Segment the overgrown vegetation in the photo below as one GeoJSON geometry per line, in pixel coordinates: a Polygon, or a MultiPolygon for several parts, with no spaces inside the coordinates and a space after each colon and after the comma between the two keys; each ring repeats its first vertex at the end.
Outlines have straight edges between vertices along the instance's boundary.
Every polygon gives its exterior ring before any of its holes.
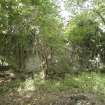
{"type": "Polygon", "coordinates": [[[0,93],[4,94],[5,93],[17,91],[18,93],[22,93],[29,90],[34,91],[46,91],[50,92],[67,91],[71,90],[83,93],[88,93],[95,94],[105,97],[105,73],[105,14],[105,2],[102,0],[0,0],[0,93]]]}
{"type": "Polygon", "coordinates": [[[77,91],[86,92],[90,92],[100,94],[104,94],[105,96],[105,74],[92,72],[91,73],[87,73],[83,72],[84,73],[81,73],[77,75],[66,75],[65,79],[57,80],[41,80],[43,79],[36,77],[38,78],[31,79],[31,78],[26,80],[26,81],[23,82],[19,80],[15,81],[12,82],[0,87],[0,91],[2,92],[6,91],[10,89],[10,90],[13,89],[18,90],[18,88],[20,88],[24,90],[26,89],[27,91],[27,89],[32,90],[30,89],[34,90],[38,90],[36,89],[40,90],[40,89],[44,91],[62,91],[72,89],[70,90],[75,89],[77,89],[77,91]]]}

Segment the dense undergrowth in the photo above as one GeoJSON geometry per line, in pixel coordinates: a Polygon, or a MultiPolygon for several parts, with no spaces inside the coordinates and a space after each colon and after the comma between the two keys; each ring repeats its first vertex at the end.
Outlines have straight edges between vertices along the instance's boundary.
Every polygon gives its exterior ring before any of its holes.
{"type": "Polygon", "coordinates": [[[22,92],[24,91],[31,90],[48,91],[55,91],[55,92],[59,91],[70,90],[68,89],[72,90],[84,92],[95,93],[105,95],[105,74],[97,73],[93,72],[89,73],[84,73],[86,72],[82,73],[78,75],[66,75],[65,79],[63,80],[47,80],[45,81],[39,78],[35,77],[34,80],[30,79],[28,79],[25,81],[24,82],[20,80],[13,81],[0,86],[0,93],[4,93],[8,91],[13,91],[13,90],[22,92]]]}
{"type": "Polygon", "coordinates": [[[100,94],[105,94],[105,74],[97,73],[93,72],[89,73],[84,73],[86,72],[82,73],[78,75],[66,75],[65,79],[60,81],[52,80],[48,80],[45,82],[38,82],[37,85],[38,86],[43,89],[44,88],[45,88],[50,91],[61,91],[70,89],[74,89],[78,91],[85,92],[90,92],[100,94]]]}

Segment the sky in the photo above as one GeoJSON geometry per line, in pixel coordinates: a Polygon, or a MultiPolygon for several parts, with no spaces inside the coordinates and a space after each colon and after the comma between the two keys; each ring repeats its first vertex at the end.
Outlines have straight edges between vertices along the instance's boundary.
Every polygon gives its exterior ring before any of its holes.
{"type": "Polygon", "coordinates": [[[64,25],[66,25],[68,20],[69,20],[70,16],[70,14],[65,8],[64,0],[57,0],[56,3],[58,7],[59,5],[59,13],[61,17],[63,20],[64,25]]]}
{"type": "Polygon", "coordinates": [[[68,21],[72,18],[73,14],[74,13],[70,12],[70,9],[74,8],[75,8],[75,11],[79,13],[79,12],[84,11],[90,9],[92,9],[92,5],[91,0],[87,0],[87,1],[83,3],[82,7],[78,7],[76,6],[74,7],[70,6],[73,7],[68,10],[67,9],[66,7],[65,9],[65,3],[63,2],[67,0],[56,0],[56,4],[60,7],[59,8],[60,13],[59,13],[61,17],[62,19],[63,17],[63,21],[64,25],[67,25],[68,21]]]}

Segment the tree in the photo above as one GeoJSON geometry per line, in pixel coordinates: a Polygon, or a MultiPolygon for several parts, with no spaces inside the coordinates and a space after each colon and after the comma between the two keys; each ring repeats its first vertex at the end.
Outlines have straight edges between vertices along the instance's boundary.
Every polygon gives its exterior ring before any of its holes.
{"type": "Polygon", "coordinates": [[[74,51],[76,51],[77,59],[79,63],[82,67],[82,69],[85,68],[90,68],[88,67],[92,65],[91,64],[90,60],[92,60],[98,56],[99,53],[99,55],[101,54],[100,50],[100,46],[103,44],[101,42],[102,38],[101,34],[99,30],[102,30],[99,27],[98,23],[95,20],[94,22],[94,18],[90,13],[86,12],[84,14],[84,12],[79,15],[78,15],[70,21],[70,23],[67,28],[68,39],[73,43],[74,51]]]}
{"type": "Polygon", "coordinates": [[[1,19],[0,24],[1,22],[0,39],[0,47],[1,45],[2,49],[0,49],[0,55],[6,58],[7,62],[11,64],[17,71],[21,71],[25,70],[25,63],[27,60],[27,59],[32,53],[35,54],[37,53],[42,63],[41,64],[43,65],[42,68],[44,72],[46,79],[49,63],[50,61],[51,63],[52,55],[55,51],[56,48],[60,48],[56,46],[58,46],[60,45],[62,38],[62,33],[61,28],[62,30],[62,24],[59,17],[56,6],[53,1],[47,0],[43,1],[45,0],[11,0],[5,1],[7,0],[2,0],[1,2],[0,0],[1,8],[1,19]],[[50,59],[49,57],[50,55],[50,59]]]}

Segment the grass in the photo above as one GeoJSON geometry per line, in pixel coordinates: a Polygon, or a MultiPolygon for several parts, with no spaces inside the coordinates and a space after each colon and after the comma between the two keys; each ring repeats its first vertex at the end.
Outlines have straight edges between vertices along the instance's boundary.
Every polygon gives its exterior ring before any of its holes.
{"type": "Polygon", "coordinates": [[[48,80],[44,82],[38,82],[37,84],[38,88],[43,89],[45,89],[49,91],[61,91],[71,89],[76,89],[83,92],[90,92],[94,93],[105,94],[105,74],[98,73],[92,72],[90,73],[82,73],[78,75],[66,75],[65,79],[60,81],[52,80],[48,80]]]}
{"type": "Polygon", "coordinates": [[[1,86],[0,87],[0,93],[1,93],[11,90],[17,90],[21,91],[26,90],[24,91],[30,90],[49,91],[53,92],[69,90],[74,89],[79,91],[84,92],[94,93],[101,94],[105,95],[105,74],[97,73],[93,72],[89,73],[84,73],[86,72],[82,73],[78,75],[66,75],[65,79],[63,80],[58,81],[56,80],[47,80],[45,81],[38,78],[33,79],[35,80],[29,79],[28,79],[24,82],[23,82],[19,80],[18,80],[14,82],[14,81],[5,85],[1,86]]]}
{"type": "Polygon", "coordinates": [[[14,81],[16,82],[12,81],[12,82],[1,85],[0,86],[0,94],[7,93],[5,92],[10,91],[17,90],[20,85],[21,83],[23,83],[18,80],[14,81]]]}
{"type": "Polygon", "coordinates": [[[37,94],[39,98],[40,95],[39,94],[43,94],[47,93],[47,94],[51,92],[52,93],[58,93],[58,95],[61,91],[65,96],[66,92],[69,94],[74,93],[72,94],[77,93],[81,93],[95,95],[97,97],[96,99],[97,101],[105,103],[105,74],[97,73],[93,72],[89,73],[83,72],[85,73],[82,73],[78,75],[66,75],[65,79],[63,80],[47,80],[45,81],[41,79],[38,77],[34,78],[34,80],[30,79],[32,78],[25,80],[27,81],[23,81],[19,80],[13,81],[4,85],[1,85],[0,88],[0,94],[1,96],[4,95],[8,96],[9,92],[10,93],[16,94],[16,96],[24,96],[24,94],[28,94],[29,96],[33,96],[33,92],[37,97],[37,94]]]}

